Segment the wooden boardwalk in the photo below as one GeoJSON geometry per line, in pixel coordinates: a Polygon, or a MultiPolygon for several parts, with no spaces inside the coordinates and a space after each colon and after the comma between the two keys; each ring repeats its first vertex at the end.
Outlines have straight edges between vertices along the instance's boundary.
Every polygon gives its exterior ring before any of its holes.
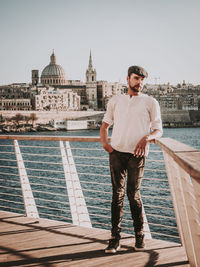
{"type": "Polygon", "coordinates": [[[153,266],[161,267],[180,266],[190,266],[183,247],[175,243],[156,240],[146,240],[147,247],[144,252],[135,252],[133,249],[134,237],[123,233],[121,242],[122,248],[116,255],[108,255],[103,252],[110,236],[110,232],[105,230],[99,229],[79,227],[66,223],[44,219],[31,219],[19,214],[0,211],[0,266],[77,266],[81,267],[98,266],[142,267],[153,266]]]}

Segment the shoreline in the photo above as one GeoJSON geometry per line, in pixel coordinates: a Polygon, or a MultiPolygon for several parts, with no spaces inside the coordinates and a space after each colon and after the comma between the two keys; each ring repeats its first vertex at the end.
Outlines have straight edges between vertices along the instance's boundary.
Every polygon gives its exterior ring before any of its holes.
{"type": "MultiPolygon", "coordinates": [[[[55,120],[95,120],[96,127],[93,126],[92,128],[88,127],[88,130],[96,129],[97,131],[100,127],[105,111],[91,111],[69,111],[65,112],[53,111],[0,111],[0,133],[22,133],[31,132],[54,131],[69,131],[82,130],[78,128],[74,130],[71,130],[54,128],[50,121],[55,120]]],[[[161,112],[163,128],[196,128],[200,127],[200,110],[196,111],[170,110],[168,111],[162,110],[161,112]]]]}
{"type": "MultiPolygon", "coordinates": [[[[25,124],[17,125],[19,126],[13,125],[9,125],[2,127],[1,123],[0,126],[0,134],[18,133],[39,132],[58,132],[62,131],[69,132],[74,132],[82,130],[82,129],[69,130],[65,129],[59,129],[55,128],[49,124],[47,125],[38,124],[34,126],[25,124]]],[[[196,125],[192,124],[187,124],[182,125],[173,123],[172,125],[168,124],[170,125],[163,124],[163,128],[200,128],[200,124],[196,125]]],[[[96,130],[100,129],[100,126],[97,126],[99,127],[84,129],[85,130],[96,130]]]]}

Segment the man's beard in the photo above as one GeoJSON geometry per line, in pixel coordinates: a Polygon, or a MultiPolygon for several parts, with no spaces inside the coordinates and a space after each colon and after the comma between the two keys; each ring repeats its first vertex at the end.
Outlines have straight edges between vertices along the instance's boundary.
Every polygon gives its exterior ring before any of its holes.
{"type": "Polygon", "coordinates": [[[140,92],[141,91],[141,87],[137,85],[135,86],[130,86],[129,84],[130,89],[134,92],[140,92]]]}

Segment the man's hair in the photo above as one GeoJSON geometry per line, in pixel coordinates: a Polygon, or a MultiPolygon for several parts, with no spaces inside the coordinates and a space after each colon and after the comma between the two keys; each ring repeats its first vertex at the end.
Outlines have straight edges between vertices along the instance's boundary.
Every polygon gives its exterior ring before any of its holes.
{"type": "Polygon", "coordinates": [[[144,78],[147,78],[148,76],[148,75],[147,71],[143,68],[139,66],[133,65],[135,66],[130,66],[128,69],[128,76],[130,77],[132,73],[133,73],[140,76],[144,78]]]}

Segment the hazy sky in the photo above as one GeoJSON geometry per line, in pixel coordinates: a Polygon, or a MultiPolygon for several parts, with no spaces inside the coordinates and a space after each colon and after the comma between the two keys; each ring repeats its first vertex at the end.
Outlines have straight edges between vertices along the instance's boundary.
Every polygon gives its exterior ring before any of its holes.
{"type": "Polygon", "coordinates": [[[63,67],[68,79],[81,79],[85,82],[85,72],[88,65],[90,48],[92,52],[93,64],[97,72],[97,80],[119,81],[126,82],[127,68],[131,65],[140,65],[146,68],[149,73],[148,83],[154,83],[156,77],[161,79],[157,82],[175,84],[184,81],[200,85],[200,0],[194,0],[66,0],[0,0],[0,85],[16,82],[31,82],[31,69],[39,69],[40,74],[44,67],[49,64],[51,52],[54,48],[57,59],[57,63],[63,67]]]}

